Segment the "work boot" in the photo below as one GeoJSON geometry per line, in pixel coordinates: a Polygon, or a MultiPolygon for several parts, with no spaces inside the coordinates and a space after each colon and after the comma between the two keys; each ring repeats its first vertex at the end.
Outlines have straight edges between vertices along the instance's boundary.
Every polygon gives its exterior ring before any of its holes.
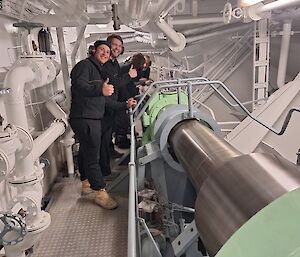
{"type": "Polygon", "coordinates": [[[117,208],[118,206],[118,205],[117,201],[112,198],[107,192],[105,189],[100,189],[102,190],[96,191],[95,203],[100,206],[104,208],[105,209],[111,210],[117,208]]]}
{"type": "Polygon", "coordinates": [[[87,195],[93,192],[94,191],[90,188],[90,184],[88,180],[89,179],[86,179],[82,181],[82,188],[81,195],[87,195]]]}

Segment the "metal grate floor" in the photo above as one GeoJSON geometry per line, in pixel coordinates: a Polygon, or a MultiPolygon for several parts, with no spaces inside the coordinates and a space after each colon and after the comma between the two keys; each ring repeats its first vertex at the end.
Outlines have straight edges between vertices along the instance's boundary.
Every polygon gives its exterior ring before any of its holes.
{"type": "Polygon", "coordinates": [[[115,210],[105,210],[94,204],[92,197],[81,197],[81,182],[77,179],[63,179],[53,187],[51,194],[52,198],[52,203],[49,209],[52,219],[50,227],[42,234],[37,244],[35,245],[32,257],[112,257],[122,257],[126,256],[127,250],[127,223],[128,201],[127,195],[113,194],[119,203],[119,207],[115,210]]]}

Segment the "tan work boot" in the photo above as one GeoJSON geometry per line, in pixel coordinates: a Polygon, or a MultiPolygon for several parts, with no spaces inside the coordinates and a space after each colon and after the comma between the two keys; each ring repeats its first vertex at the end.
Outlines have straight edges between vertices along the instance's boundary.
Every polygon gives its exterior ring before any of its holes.
{"type": "Polygon", "coordinates": [[[81,195],[87,195],[93,193],[93,191],[90,187],[90,184],[88,180],[86,179],[82,181],[82,188],[81,195]]]}
{"type": "Polygon", "coordinates": [[[107,192],[105,189],[100,189],[102,190],[96,191],[95,203],[106,209],[112,210],[118,207],[118,205],[117,201],[112,198],[107,192]]]}

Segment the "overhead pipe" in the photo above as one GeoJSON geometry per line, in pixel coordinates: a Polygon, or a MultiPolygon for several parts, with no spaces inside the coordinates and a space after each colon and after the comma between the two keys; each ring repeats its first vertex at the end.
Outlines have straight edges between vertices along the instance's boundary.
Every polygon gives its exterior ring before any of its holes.
{"type": "Polygon", "coordinates": [[[236,27],[222,30],[209,33],[204,34],[202,35],[192,36],[187,38],[186,41],[188,43],[192,43],[198,41],[209,39],[214,37],[221,36],[225,34],[232,33],[243,30],[245,30],[251,27],[253,25],[249,24],[243,24],[243,25],[236,27]]]}
{"type": "Polygon", "coordinates": [[[256,14],[262,14],[271,11],[281,10],[285,8],[293,7],[299,5],[300,5],[300,0],[279,0],[263,5],[259,6],[256,10],[256,14]]]}
{"type": "Polygon", "coordinates": [[[137,43],[135,42],[142,43],[151,44],[151,39],[143,36],[134,36],[130,38],[127,38],[123,39],[123,42],[126,43],[137,43]]]}
{"type": "Polygon", "coordinates": [[[283,24],[283,33],[282,37],[280,54],[277,79],[277,84],[278,88],[282,87],[285,83],[285,81],[287,66],[289,51],[291,34],[292,30],[292,22],[290,21],[283,24]]]}
{"type": "Polygon", "coordinates": [[[176,32],[163,18],[160,18],[158,22],[156,22],[156,24],[171,42],[170,41],[169,47],[172,51],[177,52],[182,51],[184,48],[186,44],[186,40],[184,35],[181,33],[176,32]]]}
{"type": "MultiPolygon", "coordinates": [[[[155,2],[148,0],[143,1],[131,0],[125,0],[120,2],[119,15],[123,23],[137,30],[142,29],[151,33],[158,33],[163,32],[170,41],[169,48],[173,51],[178,52],[182,50],[186,45],[186,41],[184,35],[180,33],[177,33],[163,18],[168,14],[164,11],[169,9],[168,8],[171,1],[169,0],[165,1],[161,0],[155,2]]],[[[150,43],[155,47],[159,46],[162,42],[160,40],[150,43]]]]}
{"type": "Polygon", "coordinates": [[[49,27],[73,27],[82,26],[88,24],[89,18],[85,11],[86,7],[85,1],[77,0],[76,1],[72,0],[43,0],[39,2],[49,10],[54,10],[55,14],[49,14],[51,13],[35,15],[31,21],[38,22],[44,24],[44,26],[49,27]]]}
{"type": "Polygon", "coordinates": [[[189,25],[193,24],[210,23],[223,23],[224,25],[224,21],[222,16],[213,16],[209,17],[205,15],[206,16],[201,17],[201,16],[192,17],[194,16],[173,16],[169,17],[169,24],[174,26],[179,25],[189,25]]]}
{"type": "Polygon", "coordinates": [[[214,29],[221,28],[229,25],[225,24],[222,24],[216,23],[218,24],[212,24],[201,27],[194,28],[183,30],[182,29],[182,33],[186,36],[189,36],[195,34],[199,34],[205,32],[210,31],[214,29]]]}

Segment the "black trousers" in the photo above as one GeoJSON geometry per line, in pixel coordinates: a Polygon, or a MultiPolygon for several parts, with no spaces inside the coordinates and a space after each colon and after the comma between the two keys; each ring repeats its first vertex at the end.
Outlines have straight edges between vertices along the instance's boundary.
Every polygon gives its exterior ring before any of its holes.
{"type": "Polygon", "coordinates": [[[126,110],[122,110],[118,112],[115,117],[114,130],[114,131],[116,135],[125,136],[129,133],[130,129],[130,120],[129,115],[126,110]]]}
{"type": "Polygon", "coordinates": [[[102,173],[103,176],[107,176],[111,174],[110,160],[111,158],[111,149],[112,135],[112,131],[114,120],[114,115],[113,114],[109,115],[105,115],[103,119],[102,120],[102,134],[100,155],[101,155],[100,161],[100,165],[102,173]]]}
{"type": "Polygon", "coordinates": [[[99,190],[105,188],[105,183],[102,174],[100,164],[100,157],[101,141],[102,133],[101,120],[81,119],[70,119],[70,124],[75,134],[79,141],[80,146],[79,150],[78,161],[78,166],[81,178],[82,181],[88,178],[89,184],[90,182],[92,190],[99,190]]]}

